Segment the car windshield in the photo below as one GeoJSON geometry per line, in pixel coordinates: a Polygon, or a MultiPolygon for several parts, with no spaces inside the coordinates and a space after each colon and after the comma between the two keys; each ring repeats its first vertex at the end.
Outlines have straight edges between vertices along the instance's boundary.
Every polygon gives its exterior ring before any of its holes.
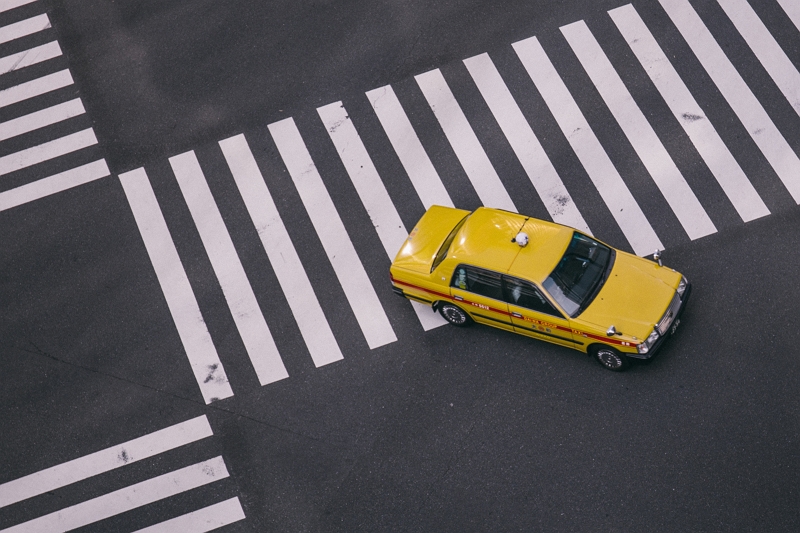
{"type": "Polygon", "coordinates": [[[612,249],[582,234],[575,232],[565,253],[554,270],[544,282],[543,287],[553,298],[571,317],[575,317],[589,305],[599,291],[606,279],[613,263],[614,253],[612,249]]]}

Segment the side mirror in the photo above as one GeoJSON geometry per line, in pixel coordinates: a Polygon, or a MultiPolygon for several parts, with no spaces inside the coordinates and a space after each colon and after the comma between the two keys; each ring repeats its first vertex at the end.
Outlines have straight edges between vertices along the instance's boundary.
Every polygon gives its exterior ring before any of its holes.
{"type": "Polygon", "coordinates": [[[656,250],[653,255],[654,260],[657,261],[659,266],[663,266],[661,259],[662,251],[658,250],[656,250]]]}
{"type": "Polygon", "coordinates": [[[607,336],[614,336],[618,334],[616,330],[614,325],[611,325],[606,332],[607,336]]]}

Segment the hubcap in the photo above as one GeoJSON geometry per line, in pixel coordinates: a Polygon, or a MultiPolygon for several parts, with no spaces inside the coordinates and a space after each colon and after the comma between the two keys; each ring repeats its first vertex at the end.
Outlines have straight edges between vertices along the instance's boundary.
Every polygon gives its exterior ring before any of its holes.
{"type": "Polygon", "coordinates": [[[464,314],[458,309],[454,307],[450,306],[445,306],[442,310],[445,317],[449,321],[455,324],[463,324],[466,318],[464,314]]]}
{"type": "Polygon", "coordinates": [[[614,353],[607,350],[603,350],[598,353],[599,360],[608,368],[614,369],[618,368],[622,366],[622,361],[620,357],[614,353]]]}

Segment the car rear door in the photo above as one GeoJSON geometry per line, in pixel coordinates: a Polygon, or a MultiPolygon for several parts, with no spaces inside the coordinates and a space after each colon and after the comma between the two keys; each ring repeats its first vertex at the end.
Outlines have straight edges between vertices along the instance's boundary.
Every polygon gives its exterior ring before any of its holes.
{"type": "Polygon", "coordinates": [[[451,282],[451,295],[455,304],[460,306],[466,312],[477,322],[513,331],[513,325],[510,318],[507,304],[503,300],[502,277],[499,273],[463,264],[456,267],[451,282]]]}
{"type": "Polygon", "coordinates": [[[503,276],[503,283],[504,295],[515,331],[530,336],[565,346],[574,347],[581,346],[582,342],[573,338],[572,329],[568,320],[550,302],[534,284],[524,280],[510,276],[503,276]]]}

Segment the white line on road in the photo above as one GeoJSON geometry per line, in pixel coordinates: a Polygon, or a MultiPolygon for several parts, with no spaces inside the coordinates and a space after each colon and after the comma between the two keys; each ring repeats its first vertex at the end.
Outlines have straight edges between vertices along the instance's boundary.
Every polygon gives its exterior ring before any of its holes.
{"type": "Polygon", "coordinates": [[[98,179],[107,177],[110,173],[105,160],[99,160],[91,163],[62,172],[0,193],[0,211],[6,210],[98,179]]]}
{"type": "Polygon", "coordinates": [[[746,222],[768,215],[769,210],[690,92],[632,5],[628,5],[609,11],[609,14],[665,101],[741,217],[746,222]]]}
{"type": "Polygon", "coordinates": [[[0,91],[0,107],[3,107],[68,86],[73,84],[73,79],[70,74],[69,70],[63,70],[0,91]]]}
{"type": "Polygon", "coordinates": [[[24,68],[59,56],[62,54],[60,47],[57,41],[54,41],[20,52],[0,58],[0,75],[24,68]]]}
{"type": "Polygon", "coordinates": [[[51,24],[46,14],[42,14],[15,23],[0,27],[0,43],[4,43],[50,28],[51,24]]]}
{"type": "Polygon", "coordinates": [[[516,213],[517,209],[496,172],[473,130],[440,71],[436,69],[414,77],[443,130],[470,181],[484,206],[505,209],[516,213]]]}
{"type": "Polygon", "coordinates": [[[390,85],[386,86],[365,93],[368,99],[413,185],[426,210],[433,205],[439,205],[449,207],[454,207],[451,199],[431,161],[414,130],[412,125],[390,85]]]}
{"type": "Polygon", "coordinates": [[[716,0],[720,5],[791,105],[799,116],[800,114],[800,73],[747,1],[743,0],[716,0]]]}
{"type": "Polygon", "coordinates": [[[0,508],[61,488],[68,485],[165,452],[202,439],[211,436],[213,433],[205,415],[203,415],[134,439],[40,471],[0,485],[0,508]]]}
{"type": "Polygon", "coordinates": [[[589,228],[540,143],[488,54],[485,53],[463,61],[504,134],[553,220],[558,223],[568,225],[589,233],[589,228]]]}
{"type": "Polygon", "coordinates": [[[4,530],[0,533],[50,533],[70,531],[157,501],[227,478],[229,474],[221,456],[159,476],[57,511],[4,530]]]}
{"type": "Polygon", "coordinates": [[[168,158],[180,187],[231,312],[233,318],[261,385],[265,385],[289,377],[232,241],[194,152],[190,151],[168,158]]]}
{"type": "Polygon", "coordinates": [[[690,239],[694,240],[716,232],[717,230],[653,129],[636,103],[616,71],[585,23],[580,21],[559,28],[649,173],[680,222],[690,239]]]}
{"type": "Polygon", "coordinates": [[[133,533],[205,533],[246,518],[238,497],[230,499],[145,528],[133,533]]]}
{"type": "Polygon", "coordinates": [[[4,12],[20,6],[32,3],[37,0],[0,0],[0,12],[4,12]]]}
{"type": "Polygon", "coordinates": [[[636,254],[642,256],[651,254],[657,249],[662,249],[663,245],[616,169],[538,41],[535,36],[512,45],[528,73],[601,196],[636,254]]]}
{"type": "Polygon", "coordinates": [[[397,340],[387,316],[370,281],[318,171],[292,118],[288,118],[268,126],[269,130],[337,277],[370,349],[388,344],[397,340]]]}
{"type": "MultiPolygon", "coordinates": [[[[340,101],[316,109],[323,123],[368,214],[390,260],[393,260],[407,238],[408,233],[367,151],[362,142],[356,129],[340,101]]],[[[426,331],[445,324],[444,320],[424,305],[413,306],[422,326],[426,331]]]]}
{"type": "Polygon", "coordinates": [[[78,98],[23,116],[1,123],[0,124],[0,141],[14,137],[83,114],[85,110],[80,99],[78,98]]]}
{"type": "Polygon", "coordinates": [[[0,176],[79,150],[97,144],[97,139],[92,129],[89,128],[24,150],[0,157],[0,176]]]}
{"type": "Polygon", "coordinates": [[[121,182],[174,322],[204,400],[207,404],[234,395],[203,318],[194,294],[147,176],[142,167],[118,176],[121,182]]]}
{"type": "Polygon", "coordinates": [[[279,282],[316,367],[342,360],[343,356],[298,255],[261,173],[244,136],[240,135],[218,142],[220,146],[279,282]]]}
{"type": "Polygon", "coordinates": [[[661,4],[688,44],[763,154],[769,162],[792,196],[796,203],[800,203],[800,160],[771,120],[766,112],[714,38],[687,0],[658,0],[661,4]]]}
{"type": "Polygon", "coordinates": [[[777,0],[780,5],[797,28],[800,31],[800,3],[797,2],[797,0],[777,0]]]}

